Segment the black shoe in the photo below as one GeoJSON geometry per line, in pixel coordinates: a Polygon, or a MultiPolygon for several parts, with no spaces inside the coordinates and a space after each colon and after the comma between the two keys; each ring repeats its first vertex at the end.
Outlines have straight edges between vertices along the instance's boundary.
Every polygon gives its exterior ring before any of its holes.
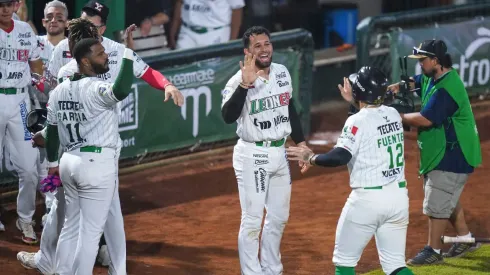
{"type": "Polygon", "coordinates": [[[425,246],[416,256],[408,261],[407,264],[413,266],[426,265],[439,264],[444,262],[444,259],[441,254],[440,254],[436,252],[429,246],[425,246]]]}
{"type": "Polygon", "coordinates": [[[443,253],[443,257],[448,258],[456,258],[464,256],[465,254],[469,252],[474,251],[481,247],[482,243],[472,243],[474,244],[466,243],[454,243],[451,247],[447,253],[443,253]]]}

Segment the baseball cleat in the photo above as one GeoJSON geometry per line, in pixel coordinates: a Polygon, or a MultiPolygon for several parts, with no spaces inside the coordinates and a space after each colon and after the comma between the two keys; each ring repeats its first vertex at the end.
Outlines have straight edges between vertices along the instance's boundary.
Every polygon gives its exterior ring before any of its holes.
{"type": "Polygon", "coordinates": [[[5,231],[5,227],[1,221],[0,222],[0,232],[1,232],[5,231]]]}
{"type": "Polygon", "coordinates": [[[110,265],[110,258],[107,245],[102,245],[99,250],[98,253],[97,258],[97,262],[101,264],[102,266],[107,267],[110,265]]]}
{"type": "Polygon", "coordinates": [[[34,231],[33,227],[33,223],[24,223],[17,219],[16,224],[17,228],[21,231],[23,235],[22,237],[22,241],[27,244],[35,244],[38,242],[37,237],[34,231]]]}
{"type": "Polygon", "coordinates": [[[474,244],[466,243],[454,243],[448,251],[447,253],[443,253],[443,257],[448,258],[456,258],[464,256],[467,253],[476,250],[481,247],[482,243],[472,243],[474,244]]]}
{"type": "Polygon", "coordinates": [[[426,265],[439,264],[444,262],[444,259],[441,254],[440,254],[436,252],[429,246],[425,246],[414,258],[410,259],[407,263],[407,265],[413,266],[426,265]]]}
{"type": "Polygon", "coordinates": [[[37,269],[37,267],[35,261],[35,253],[33,253],[21,251],[17,254],[17,258],[18,260],[24,268],[29,269],[37,269]]]}

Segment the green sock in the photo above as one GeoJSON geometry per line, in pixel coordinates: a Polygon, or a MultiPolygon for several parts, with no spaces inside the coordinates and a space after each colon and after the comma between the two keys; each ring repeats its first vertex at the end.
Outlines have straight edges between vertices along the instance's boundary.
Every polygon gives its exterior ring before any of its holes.
{"type": "Polygon", "coordinates": [[[335,275],[355,275],[355,271],[354,267],[344,267],[336,266],[335,273],[335,275]]]}
{"type": "Polygon", "coordinates": [[[414,275],[414,274],[409,268],[405,268],[400,271],[396,273],[398,274],[395,275],[414,275]]]}

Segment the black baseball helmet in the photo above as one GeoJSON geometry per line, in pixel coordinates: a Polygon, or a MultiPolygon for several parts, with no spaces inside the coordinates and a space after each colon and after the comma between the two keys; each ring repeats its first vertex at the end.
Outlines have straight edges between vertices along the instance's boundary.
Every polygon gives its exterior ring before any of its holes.
{"type": "Polygon", "coordinates": [[[32,133],[36,133],[44,129],[47,119],[47,110],[45,109],[37,109],[30,111],[27,116],[26,122],[26,126],[28,130],[32,133]]]}
{"type": "Polygon", "coordinates": [[[349,75],[349,81],[351,82],[353,93],[353,97],[356,102],[362,101],[368,104],[378,105],[383,103],[387,92],[387,88],[389,84],[386,75],[382,71],[375,67],[364,66],[357,73],[349,75]]]}

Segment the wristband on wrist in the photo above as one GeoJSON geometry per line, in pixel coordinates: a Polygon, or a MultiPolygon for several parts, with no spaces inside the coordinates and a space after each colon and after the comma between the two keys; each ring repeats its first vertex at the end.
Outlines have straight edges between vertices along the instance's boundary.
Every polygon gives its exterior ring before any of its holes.
{"type": "Polygon", "coordinates": [[[311,165],[315,165],[315,161],[318,155],[317,154],[313,154],[308,160],[308,163],[311,165]]]}
{"type": "Polygon", "coordinates": [[[48,168],[54,168],[59,166],[58,161],[54,161],[56,162],[48,162],[48,168]]]}

